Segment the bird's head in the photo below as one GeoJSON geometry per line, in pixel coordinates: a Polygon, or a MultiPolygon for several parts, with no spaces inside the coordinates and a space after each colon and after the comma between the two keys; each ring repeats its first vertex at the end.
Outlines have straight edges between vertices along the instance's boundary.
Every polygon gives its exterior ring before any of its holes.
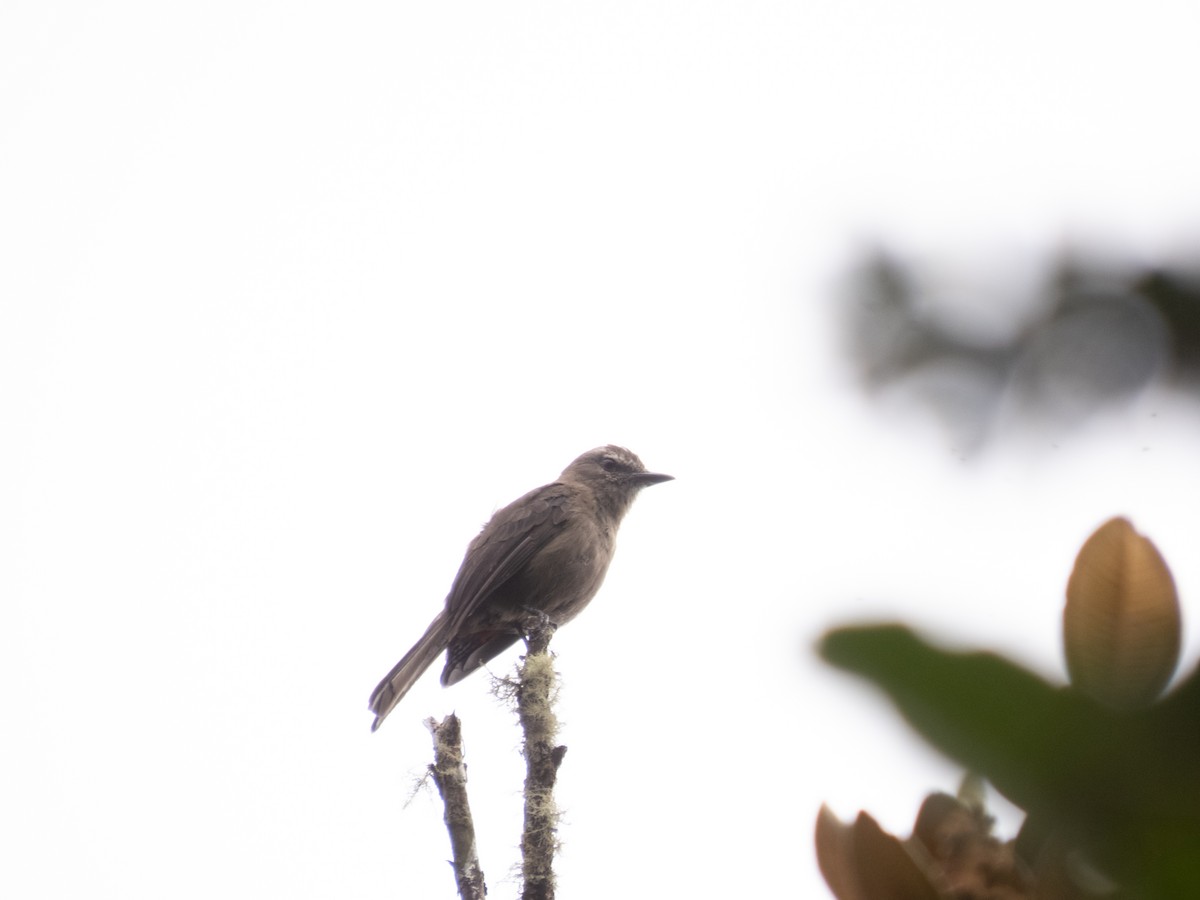
{"type": "Polygon", "coordinates": [[[598,498],[606,498],[612,501],[612,505],[622,513],[641,488],[674,479],[670,475],[648,472],[639,457],[628,449],[613,445],[606,445],[586,452],[573,461],[562,473],[560,481],[585,485],[597,493],[598,498]]]}

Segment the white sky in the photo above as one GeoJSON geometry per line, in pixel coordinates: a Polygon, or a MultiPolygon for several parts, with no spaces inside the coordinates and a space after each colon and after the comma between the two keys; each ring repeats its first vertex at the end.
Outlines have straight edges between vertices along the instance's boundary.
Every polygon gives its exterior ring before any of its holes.
{"type": "MultiPolygon", "coordinates": [[[[446,835],[432,794],[402,808],[431,751],[423,717],[462,714],[484,862],[494,898],[513,897],[521,765],[516,727],[478,676],[444,692],[432,672],[373,736],[366,695],[436,613],[468,540],[489,514],[599,443],[622,442],[678,481],[645,492],[625,525],[615,566],[596,604],[555,639],[565,680],[562,897],[823,895],[810,846],[820,801],[846,818],[864,806],[905,834],[926,791],[953,788],[959,773],[912,738],[868,690],[814,662],[810,645],[826,625],[873,615],[904,618],[964,646],[994,646],[1057,678],[1061,593],[1077,546],[1109,515],[1125,513],[1164,550],[1186,602],[1200,591],[1197,419],[1170,398],[1151,397],[1084,432],[1008,447],[967,463],[934,427],[903,429],[852,391],[835,326],[833,281],[865,239],[877,236],[929,258],[1102,239],[1154,259],[1200,235],[1200,126],[1195,115],[1200,9],[1194,3],[479,3],[7,3],[0,10],[0,660],[6,743],[0,778],[0,895],[16,897],[453,897],[446,835]]],[[[1200,634],[1189,621],[1187,667],[1197,656],[1200,634]]]]}

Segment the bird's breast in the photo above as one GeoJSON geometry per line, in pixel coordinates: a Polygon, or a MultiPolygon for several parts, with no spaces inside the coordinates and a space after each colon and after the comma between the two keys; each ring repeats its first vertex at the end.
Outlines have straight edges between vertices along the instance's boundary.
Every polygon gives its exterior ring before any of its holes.
{"type": "Polygon", "coordinates": [[[558,624],[562,624],[579,613],[595,595],[602,583],[612,556],[612,541],[609,535],[598,533],[580,534],[577,529],[567,528],[531,560],[519,591],[527,597],[525,604],[542,610],[558,624]]]}

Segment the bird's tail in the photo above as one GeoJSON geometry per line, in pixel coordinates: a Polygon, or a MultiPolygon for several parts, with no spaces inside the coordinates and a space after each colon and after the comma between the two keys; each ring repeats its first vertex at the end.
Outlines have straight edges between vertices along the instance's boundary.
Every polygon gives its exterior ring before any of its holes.
{"type": "Polygon", "coordinates": [[[449,639],[449,621],[443,610],[433,620],[425,633],[379,684],[371,694],[369,708],[376,716],[370,730],[375,731],[386,717],[447,646],[449,639]]]}

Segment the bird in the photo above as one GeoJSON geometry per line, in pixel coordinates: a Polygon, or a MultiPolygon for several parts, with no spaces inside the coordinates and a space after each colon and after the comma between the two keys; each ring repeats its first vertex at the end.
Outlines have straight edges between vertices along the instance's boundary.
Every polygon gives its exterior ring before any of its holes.
{"type": "Polygon", "coordinates": [[[370,694],[369,708],[376,716],[370,730],[375,730],[444,650],[447,656],[441,679],[443,686],[453,685],[510,647],[522,636],[521,622],[533,615],[543,614],[554,627],[570,621],[589,603],[600,588],[612,559],[618,526],[641,488],[671,480],[673,476],[648,471],[636,454],[620,446],[607,445],[586,452],[572,461],[555,481],[532,490],[495,513],[469,545],[443,606],[424,634],[370,694]]]}

